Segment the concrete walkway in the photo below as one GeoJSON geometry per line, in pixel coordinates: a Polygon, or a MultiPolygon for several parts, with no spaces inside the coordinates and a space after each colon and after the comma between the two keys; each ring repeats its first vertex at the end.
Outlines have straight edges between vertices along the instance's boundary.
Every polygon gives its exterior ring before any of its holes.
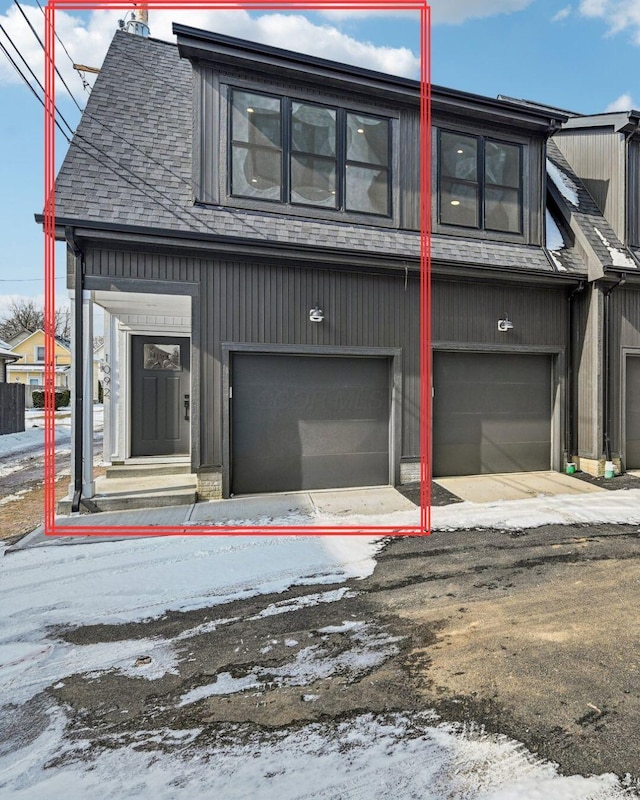
{"type": "MultiPolygon", "coordinates": [[[[135,509],[60,517],[55,518],[58,526],[104,528],[148,526],[196,527],[200,525],[227,525],[266,526],[275,524],[292,526],[317,524],[317,515],[356,516],[378,516],[400,511],[416,511],[416,506],[392,487],[372,487],[244,496],[223,500],[147,509],[135,509]]],[[[5,551],[10,552],[38,546],[121,540],[122,536],[110,536],[106,530],[104,536],[73,536],[65,535],[45,536],[44,527],[40,526],[5,551]]]]}
{"type": "Polygon", "coordinates": [[[562,473],[551,471],[496,474],[438,478],[433,481],[465,501],[476,503],[496,502],[502,500],[519,500],[533,497],[591,493],[605,491],[600,487],[576,479],[562,473]]]}

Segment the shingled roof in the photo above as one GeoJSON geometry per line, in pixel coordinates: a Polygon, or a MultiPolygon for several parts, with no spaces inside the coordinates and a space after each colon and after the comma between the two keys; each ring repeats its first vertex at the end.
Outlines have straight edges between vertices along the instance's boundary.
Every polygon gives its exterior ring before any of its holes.
{"type": "MultiPolygon", "coordinates": [[[[193,86],[190,62],[179,57],[177,45],[118,32],[114,37],[56,182],[56,214],[59,222],[86,227],[106,225],[122,229],[153,228],[156,234],[189,233],[221,241],[290,246],[343,251],[414,261],[421,255],[419,233],[378,227],[308,219],[290,216],[284,226],[280,214],[194,204],[192,169],[193,86]]],[[[512,271],[547,273],[558,272],[540,247],[443,236],[432,236],[432,259],[437,262],[512,271]]]]}
{"type": "Polygon", "coordinates": [[[589,265],[589,274],[592,279],[610,271],[636,271],[638,266],[600,210],[584,185],[580,180],[554,141],[549,141],[547,146],[549,186],[550,192],[558,207],[565,221],[576,237],[576,245],[589,265]]]}

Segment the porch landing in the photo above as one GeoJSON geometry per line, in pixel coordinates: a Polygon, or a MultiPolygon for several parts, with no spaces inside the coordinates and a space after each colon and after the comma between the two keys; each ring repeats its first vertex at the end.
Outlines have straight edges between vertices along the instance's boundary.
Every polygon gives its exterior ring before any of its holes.
{"type": "MultiPolygon", "coordinates": [[[[193,504],[197,501],[196,486],[196,475],[190,473],[190,464],[188,459],[177,457],[141,458],[129,459],[125,463],[109,466],[105,475],[97,478],[95,482],[95,495],[89,499],[83,499],[83,509],[98,512],[160,508],[193,504]]],[[[60,516],[71,514],[72,496],[68,495],[57,503],[57,512],[60,516]]]]}

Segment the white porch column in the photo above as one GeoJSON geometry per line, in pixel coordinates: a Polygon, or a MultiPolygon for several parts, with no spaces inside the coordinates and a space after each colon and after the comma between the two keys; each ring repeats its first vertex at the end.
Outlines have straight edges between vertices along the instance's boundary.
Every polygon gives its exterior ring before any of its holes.
{"type": "Polygon", "coordinates": [[[95,484],[93,474],[93,337],[93,304],[90,291],[83,291],[83,339],[82,343],[83,363],[83,454],[82,485],[82,493],[84,497],[89,498],[93,497],[95,493],[95,484]]]}
{"type": "Polygon", "coordinates": [[[111,392],[112,390],[113,354],[113,331],[114,319],[111,313],[103,308],[104,322],[104,356],[102,368],[103,421],[103,461],[111,462],[113,450],[114,433],[113,429],[114,421],[111,392]]]}
{"type": "Polygon", "coordinates": [[[75,365],[78,345],[75,321],[75,291],[70,289],[69,292],[70,316],[71,345],[72,361],[69,383],[71,402],[71,451],[70,462],[71,474],[69,486],[69,497],[73,499],[75,488],[74,481],[76,460],[74,443],[76,439],[78,428],[78,421],[76,418],[76,406],[75,402],[76,394],[75,365]]]}

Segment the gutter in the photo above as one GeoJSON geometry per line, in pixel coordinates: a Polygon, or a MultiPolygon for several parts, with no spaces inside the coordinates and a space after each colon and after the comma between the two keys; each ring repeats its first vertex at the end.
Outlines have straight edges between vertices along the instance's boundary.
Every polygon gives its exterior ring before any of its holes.
{"type": "Polygon", "coordinates": [[[611,330],[610,297],[614,290],[626,282],[626,273],[622,272],[617,281],[607,289],[603,291],[604,304],[603,313],[603,329],[604,333],[603,352],[604,393],[603,404],[603,440],[605,460],[611,463],[611,424],[610,415],[611,397],[610,382],[611,360],[611,330]]]}
{"type": "Polygon", "coordinates": [[[79,513],[82,491],[83,461],[83,419],[84,397],[82,337],[83,337],[83,279],[85,264],[84,253],[78,246],[74,237],[74,230],[68,226],[65,230],[65,239],[75,258],[74,273],[74,401],[74,427],[73,431],[74,443],[73,495],[71,507],[71,513],[79,513]]]}

